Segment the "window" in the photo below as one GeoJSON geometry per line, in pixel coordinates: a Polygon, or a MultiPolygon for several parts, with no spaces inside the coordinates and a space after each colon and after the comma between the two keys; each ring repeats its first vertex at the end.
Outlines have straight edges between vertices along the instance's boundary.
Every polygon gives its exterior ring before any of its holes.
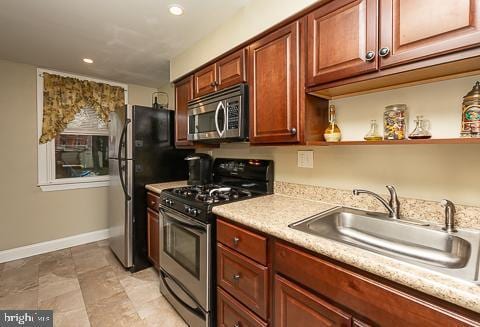
{"type": "MultiPolygon", "coordinates": [[[[107,124],[101,120],[93,108],[82,108],[75,116],[74,120],[69,123],[66,129],[46,144],[38,144],[38,183],[43,191],[50,191],[81,188],[107,186],[109,182],[108,157],[108,145],[109,141],[107,124]]],[[[105,81],[96,80],[80,76],[75,76],[48,70],[38,69],[37,90],[38,136],[41,136],[43,113],[43,83],[42,72],[48,72],[63,76],[75,77],[82,80],[87,79],[112,85],[122,86],[127,90],[127,85],[105,81]]]]}

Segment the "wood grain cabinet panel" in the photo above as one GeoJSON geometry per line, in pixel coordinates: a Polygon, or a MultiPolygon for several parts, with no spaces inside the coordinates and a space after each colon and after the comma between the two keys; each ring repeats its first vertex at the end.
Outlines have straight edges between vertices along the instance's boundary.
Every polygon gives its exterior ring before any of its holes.
{"type": "Polygon", "coordinates": [[[188,141],[187,137],[188,133],[188,126],[187,122],[188,118],[188,101],[193,100],[194,82],[193,76],[189,76],[175,84],[175,106],[176,110],[175,115],[175,145],[180,147],[185,146],[192,146],[192,142],[188,141]]]}
{"type": "Polygon", "coordinates": [[[350,327],[352,322],[352,317],[336,307],[326,302],[310,292],[278,275],[275,275],[275,291],[274,295],[275,301],[275,326],[280,327],[314,326],[319,327],[328,327],[333,326],[350,327]]]}
{"type": "Polygon", "coordinates": [[[217,242],[217,281],[218,285],[235,297],[238,300],[262,318],[267,320],[268,286],[268,268],[253,261],[217,242]]]}
{"type": "Polygon", "coordinates": [[[389,53],[381,59],[380,66],[387,67],[419,60],[478,46],[480,45],[480,0],[459,0],[449,1],[427,0],[380,0],[380,19],[381,33],[380,48],[389,48],[389,53]]]}
{"type": "Polygon", "coordinates": [[[266,237],[256,234],[245,229],[219,219],[217,221],[217,240],[222,243],[234,249],[244,255],[264,265],[267,265],[267,241],[266,237]]]}
{"type": "Polygon", "coordinates": [[[220,288],[217,288],[217,325],[220,327],[267,327],[268,324],[259,318],[239,302],[236,300],[225,291],[220,288]]]}
{"type": "Polygon", "coordinates": [[[300,70],[300,32],[301,24],[299,20],[271,33],[250,45],[248,52],[248,66],[249,72],[248,76],[250,95],[250,143],[282,143],[299,141],[299,119],[301,106],[299,102],[300,93],[304,90],[299,78],[300,70]]]}
{"type": "Polygon", "coordinates": [[[195,79],[194,86],[195,84],[194,98],[200,97],[200,96],[208,94],[215,91],[217,86],[216,65],[212,64],[198,71],[194,75],[194,81],[195,79]]]}
{"type": "Polygon", "coordinates": [[[148,257],[156,269],[159,269],[160,265],[159,246],[159,213],[147,207],[147,240],[148,248],[147,246],[148,257]]]}
{"type": "Polygon", "coordinates": [[[239,51],[237,51],[220,60],[216,63],[217,75],[217,90],[225,89],[229,87],[246,81],[245,58],[246,49],[242,49],[239,51]]]}
{"type": "Polygon", "coordinates": [[[153,209],[151,210],[157,211],[159,210],[160,200],[159,196],[156,194],[149,192],[147,192],[147,204],[148,208],[153,209]]]}
{"type": "Polygon", "coordinates": [[[308,15],[308,22],[307,33],[308,37],[307,50],[307,85],[318,84],[349,77],[376,70],[378,69],[377,50],[377,21],[378,9],[376,0],[336,0],[323,6],[308,15]]]}
{"type": "Polygon", "coordinates": [[[410,294],[359,274],[347,269],[280,242],[275,242],[274,249],[274,268],[276,272],[286,276],[298,282],[321,295],[332,300],[360,316],[368,318],[374,325],[398,327],[409,326],[430,327],[445,326],[480,326],[480,314],[473,320],[437,305],[416,297],[410,294]]]}

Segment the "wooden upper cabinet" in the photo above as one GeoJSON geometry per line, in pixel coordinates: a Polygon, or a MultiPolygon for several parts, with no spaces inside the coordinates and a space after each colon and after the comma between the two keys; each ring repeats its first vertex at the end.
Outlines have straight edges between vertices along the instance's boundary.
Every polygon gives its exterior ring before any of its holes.
{"type": "Polygon", "coordinates": [[[246,49],[242,49],[220,60],[216,63],[217,77],[216,81],[217,87],[217,91],[246,81],[245,58],[246,49]]]}
{"type": "Polygon", "coordinates": [[[193,144],[187,140],[187,136],[188,132],[187,128],[188,110],[188,103],[193,97],[193,93],[194,89],[193,84],[193,76],[189,76],[175,84],[175,102],[176,106],[175,131],[175,142],[176,146],[190,146],[193,144]]]}
{"type": "Polygon", "coordinates": [[[308,37],[307,54],[307,85],[313,85],[350,77],[364,73],[377,70],[378,66],[377,45],[377,17],[378,13],[377,0],[336,0],[323,6],[307,16],[308,24],[307,33],[308,37]]]}
{"type": "Polygon", "coordinates": [[[196,98],[203,95],[216,91],[216,67],[214,63],[198,71],[194,74],[195,86],[194,97],[196,98]]]}
{"type": "Polygon", "coordinates": [[[381,57],[381,68],[419,60],[478,46],[480,45],[480,0],[452,0],[448,1],[428,0],[380,0],[380,15],[381,37],[379,45],[381,51],[388,52],[385,57],[381,57]]]}
{"type": "Polygon", "coordinates": [[[303,90],[302,78],[300,78],[300,34],[301,22],[297,21],[271,33],[250,45],[248,53],[248,70],[250,112],[250,143],[276,143],[299,142],[299,118],[301,105],[299,101],[300,94],[303,90]]]}

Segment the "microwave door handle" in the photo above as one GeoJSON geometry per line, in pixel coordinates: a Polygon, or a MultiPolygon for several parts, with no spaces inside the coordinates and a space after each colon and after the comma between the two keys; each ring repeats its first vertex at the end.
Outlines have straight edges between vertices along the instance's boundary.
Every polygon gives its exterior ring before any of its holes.
{"type": "Polygon", "coordinates": [[[219,135],[219,137],[222,137],[224,130],[222,131],[221,132],[218,123],[218,114],[220,110],[220,109],[224,108],[224,105],[222,101],[220,101],[217,106],[216,110],[215,111],[215,123],[216,129],[219,135]]]}

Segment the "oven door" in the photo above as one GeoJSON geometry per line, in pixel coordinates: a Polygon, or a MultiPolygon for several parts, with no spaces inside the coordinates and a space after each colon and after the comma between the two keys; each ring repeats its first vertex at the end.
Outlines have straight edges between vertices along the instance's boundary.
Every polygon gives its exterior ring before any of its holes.
{"type": "Polygon", "coordinates": [[[173,276],[181,288],[196,302],[206,311],[210,311],[210,297],[209,290],[211,286],[209,277],[211,260],[210,246],[211,238],[211,226],[189,217],[171,209],[161,206],[160,211],[160,266],[168,275],[173,276]]]}

